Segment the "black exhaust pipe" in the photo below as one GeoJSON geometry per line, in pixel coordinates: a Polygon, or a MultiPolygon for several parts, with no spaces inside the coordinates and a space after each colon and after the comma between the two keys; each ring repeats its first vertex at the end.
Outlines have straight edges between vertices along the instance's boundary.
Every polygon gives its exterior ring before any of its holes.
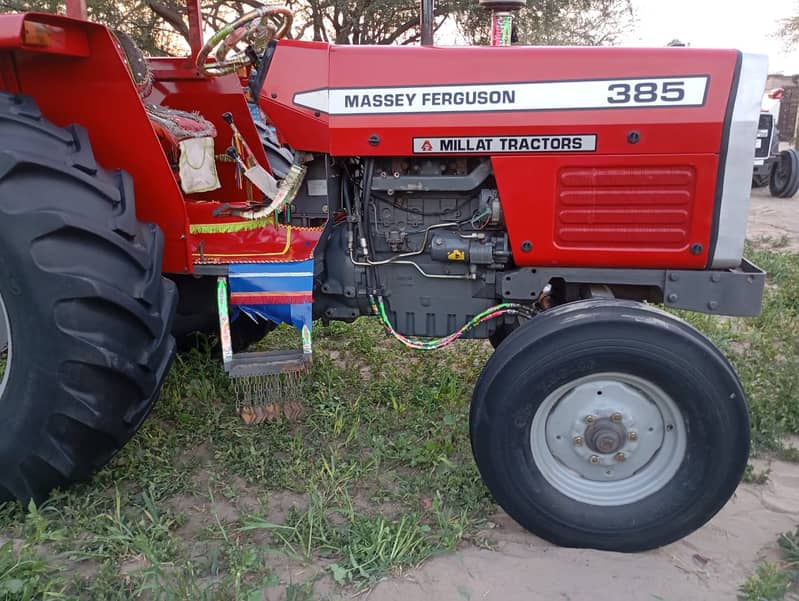
{"type": "Polygon", "coordinates": [[[434,43],[434,0],[421,0],[421,44],[424,46],[432,46],[434,43]]]}

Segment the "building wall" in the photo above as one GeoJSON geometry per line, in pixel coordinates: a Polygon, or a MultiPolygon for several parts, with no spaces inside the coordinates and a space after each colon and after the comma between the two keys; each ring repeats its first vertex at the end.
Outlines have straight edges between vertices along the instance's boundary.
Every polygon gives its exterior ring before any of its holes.
{"type": "Polygon", "coordinates": [[[779,138],[781,142],[795,143],[799,134],[799,74],[790,76],[779,74],[770,74],[767,79],[766,90],[781,87],[785,90],[785,94],[781,103],[779,119],[779,138]]]}

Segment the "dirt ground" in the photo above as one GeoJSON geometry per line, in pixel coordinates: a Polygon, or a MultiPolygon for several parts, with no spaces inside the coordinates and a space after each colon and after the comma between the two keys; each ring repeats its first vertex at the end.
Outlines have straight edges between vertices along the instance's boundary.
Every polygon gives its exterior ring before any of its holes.
{"type": "Polygon", "coordinates": [[[713,600],[735,600],[737,589],[753,571],[758,562],[777,558],[777,536],[799,524],[799,465],[775,461],[758,463],[758,469],[771,469],[766,485],[742,484],[733,499],[710,523],[684,540],[651,552],[629,555],[587,550],[557,548],[523,530],[504,514],[495,516],[495,528],[484,533],[496,543],[493,550],[469,546],[453,554],[436,558],[403,577],[381,582],[368,598],[373,601],[478,600],[528,601],[713,600]]]}
{"type": "MultiPolygon", "coordinates": [[[[452,554],[438,557],[399,577],[383,581],[367,596],[370,601],[480,601],[484,600],[523,601],[718,600],[735,599],[738,587],[752,574],[759,562],[778,558],[777,536],[799,524],[799,465],[774,460],[753,462],[758,470],[770,469],[768,481],[765,485],[742,484],[734,497],[710,523],[684,540],[654,551],[631,555],[595,551],[557,548],[523,530],[504,514],[497,514],[484,534],[485,548],[469,545],[452,554]]],[[[765,188],[753,191],[747,237],[756,241],[766,236],[799,252],[799,199],[772,199],[765,188]]]]}
{"type": "Polygon", "coordinates": [[[750,207],[748,229],[747,233],[750,240],[756,241],[760,238],[767,237],[785,242],[785,247],[799,252],[799,195],[789,199],[771,198],[768,193],[768,188],[759,188],[753,190],[750,207]]]}

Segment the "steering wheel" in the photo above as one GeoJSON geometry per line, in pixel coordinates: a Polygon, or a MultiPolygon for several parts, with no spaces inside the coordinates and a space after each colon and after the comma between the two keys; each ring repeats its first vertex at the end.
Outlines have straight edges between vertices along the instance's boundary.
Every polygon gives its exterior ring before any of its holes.
{"type": "Polygon", "coordinates": [[[196,58],[195,65],[199,72],[207,76],[219,76],[234,72],[241,67],[251,63],[251,59],[245,51],[237,51],[236,46],[240,41],[252,38],[260,38],[261,43],[265,44],[274,39],[279,39],[285,36],[290,29],[293,19],[293,14],[288,8],[281,6],[263,6],[245,14],[212,35],[200,50],[196,58]],[[279,16],[283,19],[278,28],[268,21],[268,17],[279,16]],[[213,52],[216,62],[206,62],[208,57],[213,52]]]}

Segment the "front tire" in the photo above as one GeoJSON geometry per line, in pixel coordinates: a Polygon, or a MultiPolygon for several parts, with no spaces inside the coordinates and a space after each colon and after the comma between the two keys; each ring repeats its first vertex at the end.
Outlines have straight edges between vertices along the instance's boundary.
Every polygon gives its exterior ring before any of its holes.
{"type": "Polygon", "coordinates": [[[96,164],[86,132],[78,127],[59,128],[46,121],[31,98],[0,93],[0,328],[9,336],[0,399],[0,500],[42,500],[51,489],[89,478],[93,471],[103,466],[136,432],[152,408],[174,352],[174,341],[169,334],[176,298],[175,286],[161,277],[163,238],[156,225],[140,223],[136,219],[131,178],[125,172],[104,170],[96,164]]]}
{"type": "Polygon", "coordinates": [[[792,198],[799,190],[799,152],[794,149],[789,149],[779,153],[775,162],[772,166],[769,181],[769,189],[771,196],[779,198],[792,198]]]}
{"type": "Polygon", "coordinates": [[[499,504],[526,529],[554,543],[564,546],[631,552],[655,548],[682,538],[708,521],[729,500],[741,478],[749,453],[749,421],[743,390],[730,364],[705,336],[671,315],[630,301],[590,300],[570,303],[545,312],[519,328],[505,340],[487,364],[474,391],[470,419],[472,449],[483,479],[499,504]]]}

